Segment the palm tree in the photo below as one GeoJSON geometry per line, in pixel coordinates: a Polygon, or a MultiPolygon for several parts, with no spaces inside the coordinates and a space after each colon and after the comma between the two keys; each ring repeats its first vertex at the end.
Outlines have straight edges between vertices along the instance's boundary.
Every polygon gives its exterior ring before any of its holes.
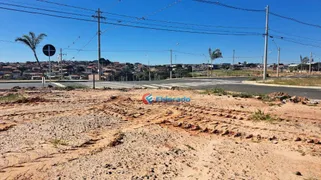
{"type": "MultiPolygon", "coordinates": [[[[211,61],[211,65],[212,65],[214,60],[218,58],[222,58],[223,56],[222,55],[222,51],[221,53],[220,49],[216,49],[216,50],[212,52],[211,48],[209,48],[209,54],[211,61]]],[[[211,72],[211,77],[212,75],[212,70],[211,72]]]]}
{"type": "Polygon", "coordinates": [[[39,60],[37,56],[36,49],[37,47],[43,39],[43,38],[47,36],[46,34],[42,33],[37,36],[36,36],[34,32],[29,32],[29,35],[24,35],[21,37],[15,39],[16,42],[20,42],[28,46],[33,52],[39,67],[41,70],[43,76],[44,76],[44,72],[40,64],[39,60]]]}
{"type": "Polygon", "coordinates": [[[301,65],[300,63],[301,69],[301,73],[303,70],[303,65],[308,63],[310,61],[309,58],[310,57],[306,57],[302,58],[301,54],[300,57],[301,65]]]}

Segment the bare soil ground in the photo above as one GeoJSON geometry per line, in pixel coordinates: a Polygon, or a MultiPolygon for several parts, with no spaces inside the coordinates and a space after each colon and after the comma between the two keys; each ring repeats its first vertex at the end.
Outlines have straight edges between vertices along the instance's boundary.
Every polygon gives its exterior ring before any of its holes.
{"type": "Polygon", "coordinates": [[[0,110],[0,179],[184,179],[317,179],[321,179],[321,105],[310,106],[299,103],[264,102],[258,99],[202,94],[196,91],[172,90],[131,90],[127,92],[110,90],[95,90],[53,91],[47,92],[39,90],[21,92],[30,99],[22,102],[8,103],[1,103],[0,110]],[[191,97],[191,103],[154,103],[148,106],[142,103],[142,95],[149,92],[154,96],[191,97]],[[259,108],[265,114],[270,114],[270,118],[255,121],[252,117],[259,108]]]}

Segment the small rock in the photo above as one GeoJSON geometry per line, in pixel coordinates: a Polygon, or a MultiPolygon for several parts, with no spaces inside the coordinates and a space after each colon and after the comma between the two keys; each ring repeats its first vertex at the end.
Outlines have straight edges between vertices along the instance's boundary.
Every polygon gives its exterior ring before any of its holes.
{"type": "Polygon", "coordinates": [[[117,96],[113,95],[109,98],[113,100],[113,99],[117,99],[117,96]]]}
{"type": "Polygon", "coordinates": [[[218,131],[220,130],[215,129],[212,131],[212,133],[217,134],[221,133],[218,131]]]}
{"type": "Polygon", "coordinates": [[[297,143],[297,141],[301,141],[302,139],[299,137],[298,136],[295,140],[297,143]]]}
{"type": "Polygon", "coordinates": [[[174,122],[173,125],[175,127],[179,127],[183,124],[180,122],[174,122]]]}
{"type": "Polygon", "coordinates": [[[247,136],[246,135],[246,139],[249,139],[253,137],[253,135],[251,134],[247,136]]]}
{"type": "Polygon", "coordinates": [[[184,123],[183,128],[188,129],[192,127],[192,125],[190,124],[185,124],[184,123]]]}
{"type": "Polygon", "coordinates": [[[229,131],[227,129],[226,132],[225,130],[223,134],[222,132],[222,136],[230,134],[229,133],[229,131]]]}
{"type": "Polygon", "coordinates": [[[141,114],[134,114],[133,116],[134,118],[138,118],[141,114]]]}
{"type": "Polygon", "coordinates": [[[300,176],[302,176],[301,172],[297,171],[295,174],[295,175],[300,176]]]}
{"type": "Polygon", "coordinates": [[[308,143],[314,143],[314,141],[315,140],[311,139],[306,142],[308,143]]]}
{"type": "Polygon", "coordinates": [[[203,132],[208,132],[208,128],[207,127],[202,130],[200,131],[203,132]]]}
{"type": "Polygon", "coordinates": [[[269,138],[270,141],[278,139],[274,136],[273,136],[269,138]]]}
{"type": "Polygon", "coordinates": [[[319,104],[319,101],[317,100],[313,100],[309,101],[309,103],[310,104],[314,105],[319,104]]]}
{"type": "Polygon", "coordinates": [[[224,116],[227,118],[231,118],[232,116],[228,114],[229,115],[224,116]]]}
{"type": "Polygon", "coordinates": [[[260,134],[258,134],[257,137],[258,141],[259,140],[262,138],[260,134]]]}
{"type": "Polygon", "coordinates": [[[192,130],[199,130],[200,128],[200,126],[198,125],[196,125],[192,127],[192,130]]]}
{"type": "Polygon", "coordinates": [[[273,144],[278,144],[278,141],[272,141],[273,144]]]}
{"type": "Polygon", "coordinates": [[[262,99],[262,97],[260,96],[254,96],[255,99],[262,99]]]}
{"type": "Polygon", "coordinates": [[[240,137],[242,134],[239,132],[235,134],[234,137],[240,137]]]}

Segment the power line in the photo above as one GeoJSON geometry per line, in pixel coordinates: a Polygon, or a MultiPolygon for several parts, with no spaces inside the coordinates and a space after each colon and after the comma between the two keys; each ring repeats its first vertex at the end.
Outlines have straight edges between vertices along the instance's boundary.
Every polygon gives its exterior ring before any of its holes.
{"type": "Polygon", "coordinates": [[[306,39],[304,40],[308,39],[312,41],[314,41],[318,42],[319,41],[320,43],[321,40],[317,39],[313,39],[308,37],[300,36],[290,33],[287,33],[280,31],[272,29],[268,29],[271,31],[282,34],[294,37],[301,38],[306,39]]]}
{"type": "MultiPolygon", "coordinates": [[[[150,14],[153,15],[154,15],[159,12],[163,11],[168,8],[175,4],[179,1],[180,1],[182,0],[179,0],[175,1],[176,2],[170,4],[164,8],[161,9],[153,12],[153,13],[150,14]]],[[[144,20],[149,16],[151,15],[146,15],[148,16],[140,18],[134,17],[132,18],[135,18],[136,21],[140,20],[144,20]]],[[[130,17],[132,16],[124,15],[120,15],[123,17],[130,17]]],[[[103,31],[102,30],[102,34],[106,32],[108,29],[107,29],[103,31]]],[[[116,14],[114,13],[107,13],[110,14],[116,14]]]]}
{"type": "Polygon", "coordinates": [[[69,5],[65,4],[59,3],[54,2],[45,0],[35,0],[37,1],[47,3],[56,5],[60,6],[69,7],[71,8],[84,10],[89,11],[94,11],[95,13],[95,10],[81,7],[69,5]]]}
{"type": "Polygon", "coordinates": [[[255,9],[242,8],[229,5],[221,3],[217,1],[215,2],[207,0],[192,0],[194,1],[204,3],[211,4],[224,7],[238,10],[253,12],[265,12],[265,10],[255,9]]]}
{"type": "MultiPolygon", "coordinates": [[[[116,21],[118,23],[126,22],[129,23],[140,24],[152,26],[157,26],[173,28],[188,29],[193,30],[208,31],[212,31],[209,29],[198,29],[197,27],[197,29],[189,27],[177,26],[166,25],[160,24],[153,24],[141,22],[128,21],[126,20],[118,19],[108,18],[108,20],[116,21]]],[[[244,32],[232,31],[220,30],[216,32],[225,32],[242,33],[257,33],[259,35],[262,33],[252,32],[244,32]]]]}
{"type": "Polygon", "coordinates": [[[191,53],[186,52],[178,51],[173,50],[173,52],[181,54],[191,55],[196,56],[203,56],[203,54],[191,53]]]}
{"type": "Polygon", "coordinates": [[[109,14],[110,15],[122,17],[134,19],[139,20],[149,21],[165,23],[172,24],[177,24],[191,26],[199,26],[206,27],[223,28],[240,29],[261,29],[263,28],[254,27],[230,26],[221,26],[207,25],[201,24],[187,23],[174,21],[158,20],[152,19],[148,19],[144,17],[131,16],[122,14],[108,12],[104,12],[105,14],[109,14]]]}
{"type": "Polygon", "coordinates": [[[272,36],[272,35],[269,37],[274,38],[274,37],[280,39],[284,41],[290,42],[298,44],[305,46],[315,47],[317,48],[321,48],[321,46],[313,44],[301,43],[303,42],[298,41],[295,39],[285,37],[279,36],[272,36]]]}
{"type": "Polygon", "coordinates": [[[291,17],[288,17],[281,15],[271,12],[270,13],[270,14],[280,18],[286,19],[292,21],[305,25],[314,27],[319,28],[321,28],[321,25],[313,24],[304,22],[291,17]]]}
{"type": "MultiPolygon", "coordinates": [[[[110,50],[106,51],[100,51],[103,52],[144,52],[142,53],[151,52],[168,52],[168,50],[110,50]]],[[[98,50],[82,49],[69,49],[66,51],[77,51],[92,52],[97,52],[98,50]]]]}
{"type": "MultiPolygon", "coordinates": [[[[107,22],[101,22],[104,24],[108,24],[112,25],[129,27],[136,28],[145,29],[156,30],[174,32],[181,32],[195,34],[205,34],[220,35],[224,35],[243,36],[254,36],[261,35],[263,34],[253,33],[233,33],[214,32],[215,31],[210,32],[198,31],[180,30],[174,29],[160,28],[144,26],[132,25],[126,24],[122,24],[107,22]]],[[[29,11],[17,9],[2,7],[0,7],[0,9],[11,10],[11,11],[22,12],[26,13],[43,15],[48,16],[61,18],[68,19],[77,20],[81,21],[94,22],[96,23],[96,21],[92,20],[74,17],[57,15],[39,12],[29,11]]]]}
{"type": "Polygon", "coordinates": [[[80,36],[79,36],[75,39],[77,40],[74,40],[71,44],[67,46],[68,47],[64,49],[68,49],[76,43],[80,38],[80,36]]]}
{"type": "Polygon", "coordinates": [[[144,17],[142,18],[144,18],[154,15],[167,9],[181,2],[183,0],[175,0],[174,2],[169,4],[166,6],[165,7],[153,12],[150,14],[144,17]]]}
{"type": "Polygon", "coordinates": [[[0,40],[0,42],[13,43],[17,43],[14,41],[4,40],[0,40]]]}
{"type": "MultiPolygon", "coordinates": [[[[18,5],[7,3],[1,3],[0,1],[0,4],[11,6],[26,8],[38,10],[52,12],[67,14],[71,15],[75,15],[80,16],[89,17],[89,16],[81,14],[65,12],[61,11],[52,10],[40,8],[37,8],[28,6],[24,6],[18,5]]],[[[169,26],[157,24],[150,24],[135,22],[123,20],[111,19],[109,20],[114,20],[120,22],[139,23],[137,24],[152,25],[166,27],[179,28],[192,29],[194,28],[182,27],[169,26]]],[[[229,31],[224,31],[227,32],[229,31]]]]}
{"type": "MultiPolygon", "coordinates": [[[[122,17],[135,19],[138,20],[142,20],[158,22],[164,23],[177,24],[192,26],[200,26],[207,27],[224,28],[230,28],[237,29],[235,28],[244,29],[261,29],[263,28],[253,27],[246,27],[228,26],[217,26],[200,24],[186,23],[181,22],[169,21],[161,20],[147,19],[148,16],[155,15],[155,14],[165,10],[182,1],[183,0],[176,0],[176,1],[170,4],[163,8],[152,13],[151,14],[144,17],[140,17],[127,15],[109,12],[103,12],[106,14],[122,17]]],[[[65,4],[52,2],[44,0],[36,0],[39,1],[62,6],[71,7],[84,10],[82,9],[88,10],[88,9],[80,7],[77,7],[65,4]]],[[[96,11],[91,9],[90,11],[96,11]]],[[[119,0],[118,2],[120,2],[119,0]]]]}
{"type": "Polygon", "coordinates": [[[8,3],[6,3],[0,2],[0,4],[10,6],[25,8],[37,10],[51,12],[66,14],[79,16],[88,17],[90,16],[88,16],[83,14],[73,13],[62,11],[53,10],[40,8],[33,7],[27,6],[19,5],[8,3]]]}
{"type": "Polygon", "coordinates": [[[74,59],[82,50],[83,52],[83,50],[86,46],[90,44],[97,35],[97,33],[95,33],[95,35],[84,45],[81,49],[77,49],[78,52],[73,56],[70,60],[74,59]]]}
{"type": "Polygon", "coordinates": [[[16,9],[11,8],[3,7],[0,6],[0,9],[10,10],[11,11],[22,12],[31,14],[35,14],[48,16],[62,18],[66,19],[70,19],[82,21],[92,22],[96,22],[97,21],[85,19],[73,17],[64,16],[51,14],[44,13],[40,12],[28,11],[24,10],[16,9]]]}

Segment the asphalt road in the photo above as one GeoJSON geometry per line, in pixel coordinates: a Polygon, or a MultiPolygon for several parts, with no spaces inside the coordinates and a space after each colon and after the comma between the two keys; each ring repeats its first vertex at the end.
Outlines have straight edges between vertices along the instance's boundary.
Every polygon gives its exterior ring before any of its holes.
{"type": "MultiPolygon", "coordinates": [[[[321,90],[319,89],[300,88],[284,87],[262,86],[243,84],[242,83],[243,80],[247,80],[249,78],[241,78],[237,77],[235,78],[213,78],[209,79],[205,78],[201,79],[174,79],[170,80],[148,81],[139,81],[117,82],[96,82],[96,87],[99,88],[107,87],[116,88],[123,88],[144,87],[153,89],[154,88],[167,88],[175,86],[188,88],[193,89],[201,89],[222,88],[229,91],[246,92],[262,94],[276,92],[285,92],[291,95],[305,96],[311,99],[321,99],[321,90]]],[[[0,83],[0,89],[9,89],[15,86],[26,87],[42,87],[42,83],[0,83]]],[[[81,85],[89,87],[92,87],[93,82],[87,81],[89,82],[61,82],[60,84],[67,86],[70,85],[81,85]]],[[[50,85],[57,86],[51,83],[47,83],[46,86],[50,85]]]]}
{"type": "MultiPolygon", "coordinates": [[[[307,97],[311,99],[321,99],[321,90],[317,89],[299,88],[281,87],[265,86],[261,86],[242,84],[233,84],[229,85],[221,85],[213,86],[210,88],[216,88],[214,87],[222,88],[228,91],[245,92],[263,94],[275,92],[284,92],[289,94],[290,95],[295,96],[293,95],[299,96],[303,96],[307,97]]],[[[209,87],[205,86],[203,87],[199,87],[196,89],[208,89],[209,87]]]]}

